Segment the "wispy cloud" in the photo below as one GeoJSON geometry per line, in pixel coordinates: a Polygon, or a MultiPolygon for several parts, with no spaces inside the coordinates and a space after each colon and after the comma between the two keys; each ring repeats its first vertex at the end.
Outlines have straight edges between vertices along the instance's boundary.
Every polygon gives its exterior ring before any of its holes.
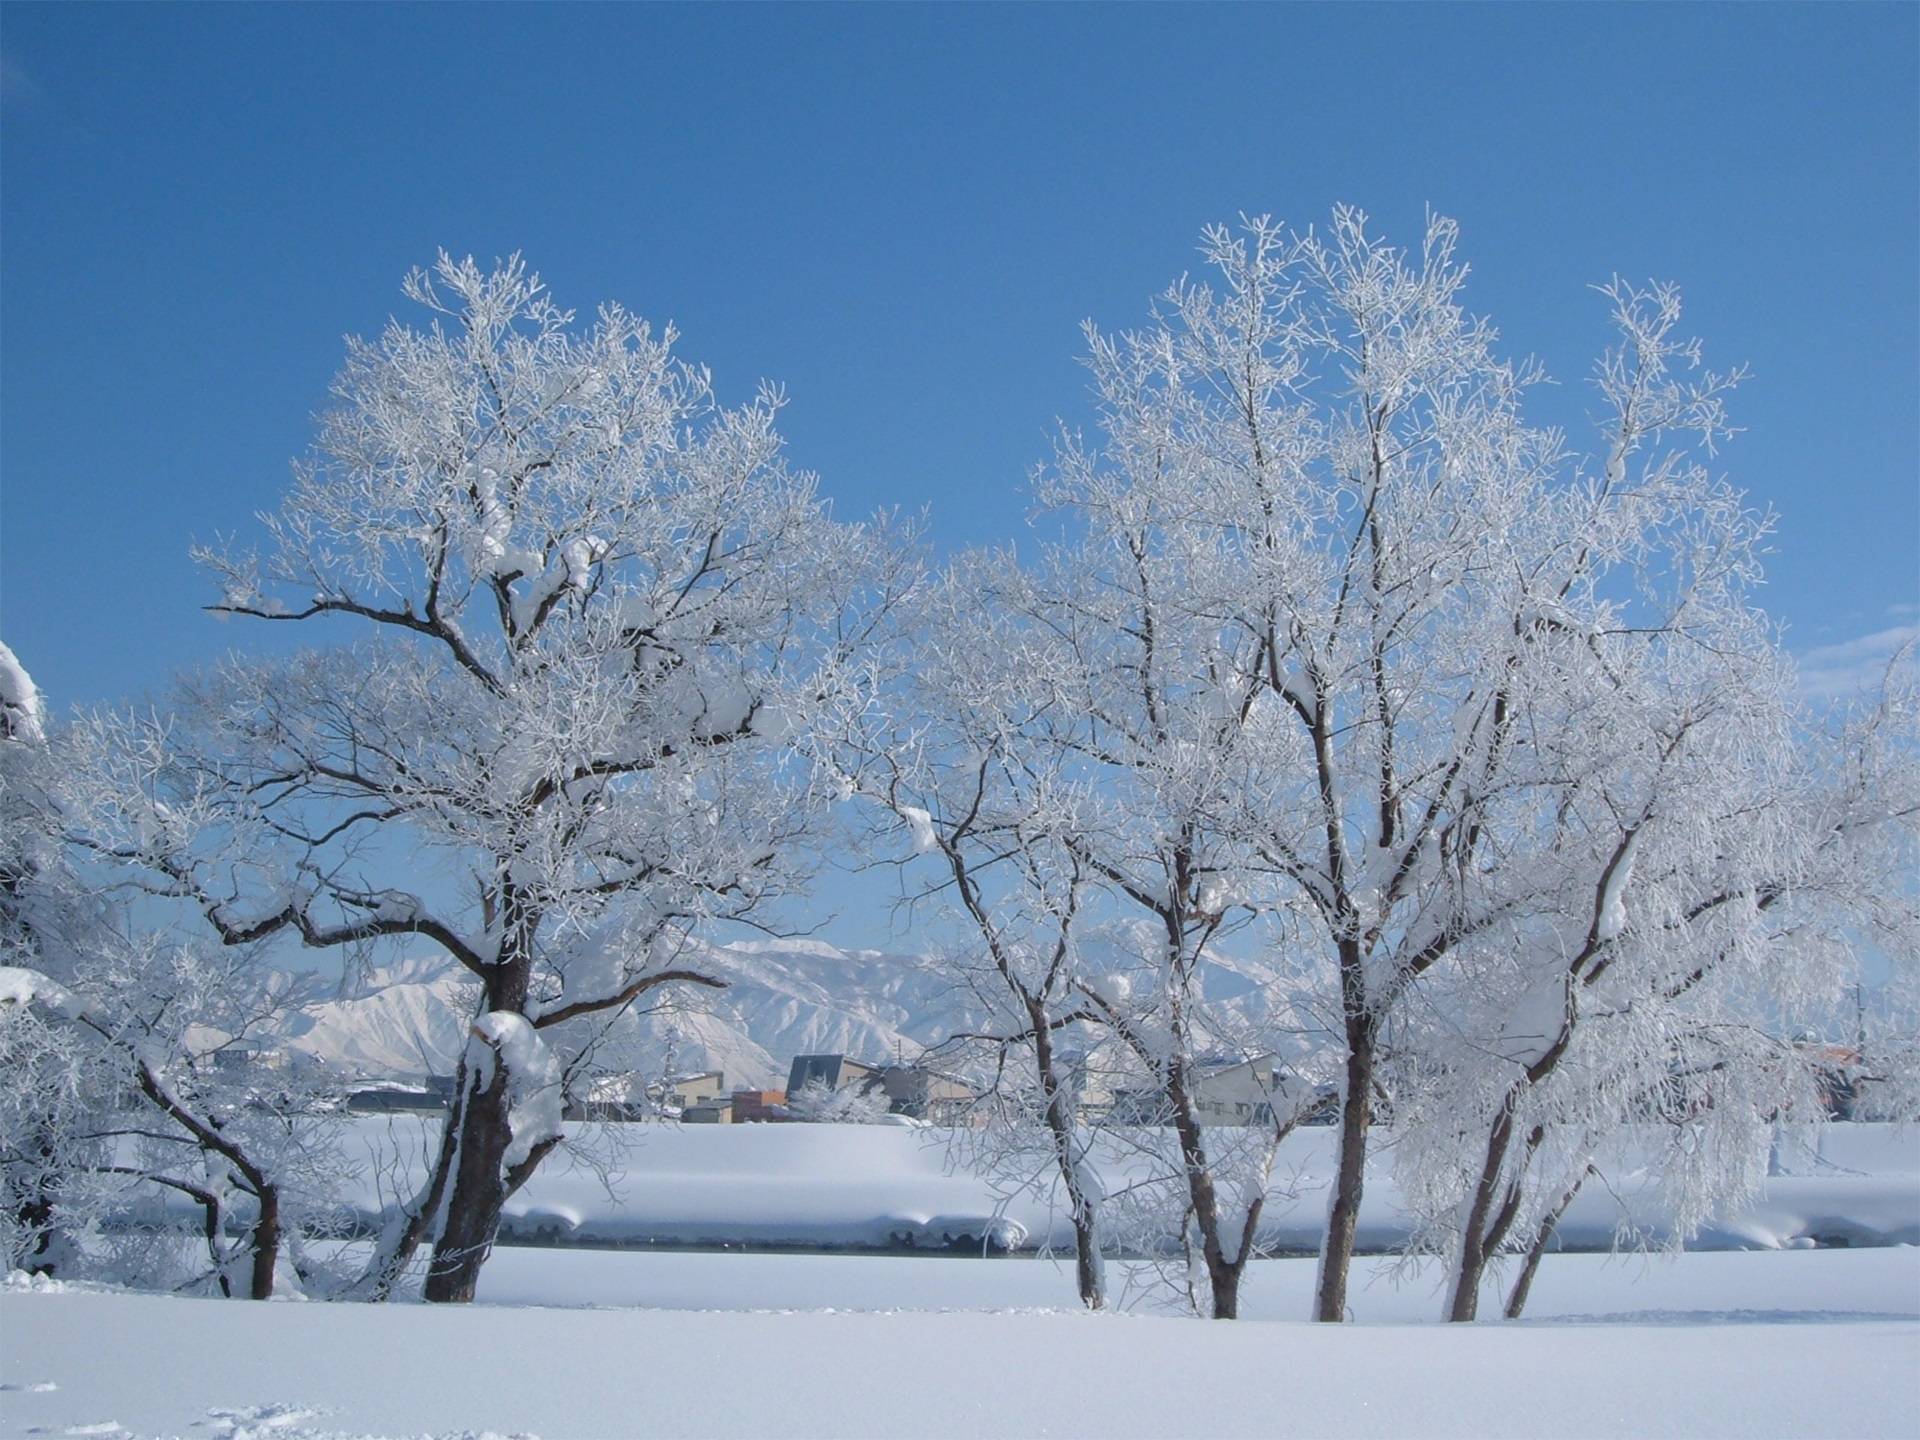
{"type": "MultiPolygon", "coordinates": [[[[1801,695],[1815,702],[1839,700],[1877,688],[1887,673],[1888,666],[1903,647],[1920,646],[1920,624],[1897,625],[1841,642],[1815,647],[1797,656],[1801,695]]],[[[1906,664],[1915,664],[1914,650],[1908,650],[1906,664]]]]}

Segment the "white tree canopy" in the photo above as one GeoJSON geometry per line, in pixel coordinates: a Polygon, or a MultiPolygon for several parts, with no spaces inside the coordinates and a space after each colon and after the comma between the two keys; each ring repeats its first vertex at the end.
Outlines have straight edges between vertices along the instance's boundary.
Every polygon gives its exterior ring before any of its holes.
{"type": "Polygon", "coordinates": [[[91,722],[115,760],[100,776],[85,814],[88,844],[147,876],[150,889],[193,902],[228,945],[285,933],[325,949],[414,936],[438,946],[482,981],[487,1021],[470,1044],[445,1160],[461,1159],[444,1207],[447,1230],[463,1230],[449,1290],[467,1293],[500,1204],[559,1138],[509,1145],[507,1115],[527,1105],[513,1057],[545,1059],[558,1039],[557,1085],[602,1017],[667,981],[720,983],[673,964],[683,938],[702,920],[748,916],[795,881],[799,840],[818,809],[786,740],[823,708],[859,703],[871,631],[915,576],[888,525],[841,524],[782,454],[775,389],[737,408],[719,405],[706,372],[673,357],[674,338],[611,304],[581,326],[517,257],[490,270],[446,256],[404,286],[432,323],[350,342],[334,400],[259,553],[210,546],[196,552],[222,587],[216,612],[285,624],[343,618],[363,627],[359,641],[272,661],[235,660],[186,688],[178,727],[135,716],[91,722]],[[539,1045],[515,1043],[517,1023],[542,1031],[539,1045]]]}

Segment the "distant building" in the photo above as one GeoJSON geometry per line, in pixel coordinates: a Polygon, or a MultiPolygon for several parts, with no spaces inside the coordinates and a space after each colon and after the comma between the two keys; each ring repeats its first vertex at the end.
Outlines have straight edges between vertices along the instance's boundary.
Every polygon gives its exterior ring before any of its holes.
{"type": "Polygon", "coordinates": [[[890,1113],[927,1121],[936,1125],[957,1125],[965,1123],[968,1111],[977,1097],[975,1089],[957,1077],[920,1066],[886,1066],[880,1072],[880,1084],[890,1101],[890,1113]]]}
{"type": "Polygon", "coordinates": [[[745,1090],[736,1088],[730,1096],[731,1120],[735,1124],[779,1122],[789,1119],[785,1110],[788,1091],[777,1089],[745,1090]]]}
{"type": "Polygon", "coordinates": [[[869,1089],[881,1082],[881,1067],[870,1065],[840,1054],[812,1054],[795,1056],[791,1066],[787,1087],[788,1096],[795,1095],[810,1084],[822,1085],[834,1091],[852,1088],[869,1089]]]}
{"type": "Polygon", "coordinates": [[[684,1110],[689,1106],[723,1098],[726,1094],[723,1071],[716,1070],[681,1075],[649,1089],[649,1094],[657,1094],[667,1108],[684,1110]]]}
{"type": "Polygon", "coordinates": [[[683,1124],[730,1124],[734,1122],[732,1097],[705,1097],[684,1106],[679,1117],[683,1124]]]}
{"type": "Polygon", "coordinates": [[[569,1120],[626,1123],[679,1119],[700,1123],[717,1123],[712,1113],[690,1118],[688,1112],[696,1106],[726,1103],[723,1072],[716,1070],[681,1075],[644,1084],[634,1075],[610,1075],[595,1081],[584,1099],[568,1101],[564,1117],[569,1120]]]}
{"type": "MultiPolygon", "coordinates": [[[[1206,1126],[1237,1126],[1272,1125],[1276,1118],[1274,1101],[1280,1090],[1271,1054],[1250,1057],[1218,1056],[1196,1059],[1190,1071],[1196,1120],[1206,1126]]],[[[1170,1124],[1167,1096],[1158,1087],[1115,1088],[1107,1117],[1116,1124],[1148,1126],[1170,1124]]]]}

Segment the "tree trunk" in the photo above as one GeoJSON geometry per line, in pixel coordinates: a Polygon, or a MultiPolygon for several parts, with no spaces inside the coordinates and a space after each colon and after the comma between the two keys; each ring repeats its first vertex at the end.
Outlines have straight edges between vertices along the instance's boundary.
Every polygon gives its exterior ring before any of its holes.
{"type": "Polygon", "coordinates": [[[1500,1192],[1500,1178],[1511,1141],[1516,1092],[1509,1089],[1490,1128],[1472,1200],[1462,1226],[1460,1250],[1450,1288],[1447,1319],[1451,1322],[1469,1322],[1477,1318],[1479,1290],[1488,1259],[1501,1243],[1519,1204],[1519,1179],[1508,1185],[1497,1218],[1494,1209],[1495,1198],[1500,1192]]]}
{"type": "Polygon", "coordinates": [[[1096,1218],[1082,1196],[1073,1198],[1072,1224],[1074,1228],[1076,1251],[1076,1281],[1079,1298],[1089,1310],[1102,1310],[1106,1302],[1104,1264],[1096,1218]]]}
{"type": "Polygon", "coordinates": [[[1076,1281],[1080,1301],[1089,1310],[1099,1310],[1105,1307],[1105,1278],[1097,1209],[1080,1172],[1078,1159],[1072,1152],[1073,1138],[1070,1129],[1065,1134],[1055,1133],[1056,1151],[1068,1197],[1070,1217],[1075,1237],[1076,1281]]]}
{"type": "Polygon", "coordinates": [[[1047,1099],[1045,1114],[1063,1184],[1066,1190],[1075,1238],[1077,1289],[1082,1304],[1094,1311],[1105,1306],[1105,1282],[1096,1204],[1088,1190],[1075,1146],[1074,1122],[1067,1090],[1060,1083],[1044,1007],[1030,1005],[1030,1018],[1035,1037],[1035,1057],[1043,1092],[1047,1099]]]}
{"type": "Polygon", "coordinates": [[[1364,1186],[1364,1174],[1370,1126],[1375,1040],[1371,1025],[1362,1017],[1349,1019],[1347,1063],[1342,1101],[1338,1162],[1320,1263],[1314,1318],[1322,1322],[1341,1322],[1347,1318],[1346,1292],[1364,1186]]]}
{"type": "Polygon", "coordinates": [[[1239,1285],[1247,1248],[1230,1260],[1221,1242],[1218,1194],[1205,1150],[1203,1131],[1197,1120],[1183,1066],[1177,1063],[1169,1067],[1167,1090],[1187,1178],[1191,1212],[1201,1235],[1202,1255],[1209,1282],[1212,1319],[1237,1319],[1239,1285]]]}
{"type": "Polygon", "coordinates": [[[1507,1300],[1504,1313],[1507,1319],[1517,1319],[1522,1313],[1530,1295],[1530,1291],[1542,1257],[1557,1231],[1557,1226],[1580,1191],[1586,1179],[1593,1172],[1590,1166],[1574,1180],[1554,1207],[1541,1221],[1530,1244],[1521,1269],[1507,1300]]]}
{"type": "Polygon", "coordinates": [[[493,1064],[484,1085],[472,1069],[465,1089],[456,1096],[456,1113],[449,1116],[448,1125],[457,1128],[457,1146],[444,1222],[437,1236],[422,1293],[425,1301],[441,1303],[467,1303],[473,1300],[481,1267],[490,1252],[507,1195],[502,1163],[510,1140],[508,1091],[510,1076],[504,1064],[493,1064]]]}
{"type": "MultiPolygon", "coordinates": [[[[458,1114],[451,1110],[443,1123],[441,1141],[429,1180],[402,1218],[398,1216],[382,1237],[354,1289],[375,1302],[387,1300],[395,1286],[411,1264],[419,1246],[428,1239],[441,1215],[457,1149],[460,1130],[458,1114]]],[[[457,1097],[464,1093],[468,1071],[463,1057],[456,1071],[453,1093],[457,1097]]]]}
{"type": "Polygon", "coordinates": [[[1462,1236],[1461,1252],[1456,1262],[1449,1289],[1447,1321],[1460,1323],[1471,1322],[1477,1318],[1478,1295],[1488,1257],[1485,1248],[1473,1230],[1469,1229],[1462,1236]]]}
{"type": "Polygon", "coordinates": [[[1210,1259],[1208,1265],[1210,1285],[1212,1292],[1212,1318],[1223,1320],[1237,1319],[1240,1283],[1243,1275],[1243,1262],[1232,1262],[1210,1259]]]}
{"type": "Polygon", "coordinates": [[[1507,1300],[1504,1312],[1506,1319],[1517,1319],[1523,1311],[1542,1257],[1556,1227],[1550,1222],[1543,1222],[1537,1231],[1507,1300]]]}
{"type": "MultiPolygon", "coordinates": [[[[470,1303],[474,1297],[480,1271],[492,1248],[504,1203],[551,1146],[540,1148],[517,1169],[518,1180],[510,1181],[503,1164],[510,1141],[510,1072],[496,1055],[485,1067],[463,1063],[465,1083],[457,1092],[448,1124],[457,1127],[457,1140],[443,1223],[438,1231],[423,1290],[423,1299],[438,1303],[470,1303]]],[[[526,1016],[530,992],[532,947],[540,919],[511,892],[501,899],[505,936],[497,963],[490,967],[483,1004],[486,1011],[526,1016]]]]}
{"type": "Polygon", "coordinates": [[[258,1214],[251,1233],[252,1259],[249,1290],[249,1298],[255,1300],[272,1299],[281,1243],[280,1197],[277,1185],[267,1184],[258,1188],[258,1214]]]}
{"type": "Polygon", "coordinates": [[[28,1274],[52,1276],[56,1275],[60,1250],[55,1221],[55,1202],[52,1178],[57,1151],[50,1129],[36,1126],[34,1145],[37,1163],[30,1186],[17,1207],[14,1218],[18,1232],[34,1237],[31,1246],[19,1257],[28,1274]]]}

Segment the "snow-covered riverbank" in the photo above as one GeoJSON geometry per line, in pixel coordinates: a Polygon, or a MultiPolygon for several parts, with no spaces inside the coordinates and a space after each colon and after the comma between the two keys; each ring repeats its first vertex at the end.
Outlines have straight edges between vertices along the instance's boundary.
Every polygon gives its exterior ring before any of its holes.
{"type": "MultiPolygon", "coordinates": [[[[628,1245],[937,1249],[993,1232],[1017,1245],[1071,1247],[1071,1231],[1047,1188],[1021,1190],[1014,1180],[995,1181],[952,1132],[855,1125],[615,1126],[569,1127],[579,1148],[554,1155],[505,1209],[503,1241],[628,1245]]],[[[1688,1243],[1691,1249],[1772,1249],[1814,1244],[1920,1244],[1920,1129],[1838,1124],[1775,1139],[1765,1195],[1756,1203],[1716,1218],[1688,1243]]],[[[1561,1244],[1572,1250],[1606,1250],[1624,1221],[1662,1242],[1672,1228],[1649,1165],[1652,1151],[1627,1134],[1606,1164],[1606,1183],[1589,1186],[1561,1225],[1561,1244]]],[[[1319,1245],[1333,1163],[1331,1129],[1306,1129],[1293,1134],[1281,1148],[1261,1232],[1265,1245],[1310,1253],[1319,1245]]],[[[348,1143],[368,1158],[352,1202],[365,1219],[418,1187],[437,1129],[412,1117],[351,1122],[348,1143]]],[[[1382,1162],[1370,1173],[1359,1233],[1362,1249],[1393,1250],[1409,1228],[1390,1174],[1391,1135],[1375,1148],[1382,1162]]],[[[1101,1152],[1111,1190],[1145,1170],[1137,1150],[1101,1152]]],[[[1025,1170],[1051,1178],[1045,1165],[1025,1170]]]]}

